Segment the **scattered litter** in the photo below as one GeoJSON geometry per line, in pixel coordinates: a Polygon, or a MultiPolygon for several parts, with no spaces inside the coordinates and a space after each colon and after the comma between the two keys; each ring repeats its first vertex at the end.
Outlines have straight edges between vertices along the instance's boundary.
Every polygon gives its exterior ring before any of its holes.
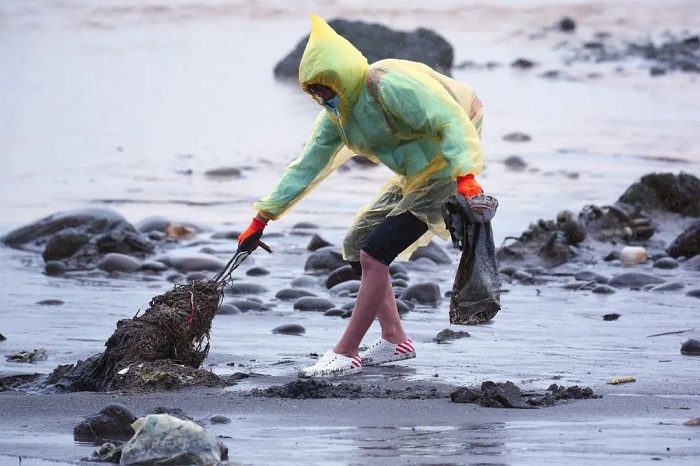
{"type": "Polygon", "coordinates": [[[632,376],[628,376],[624,377],[614,378],[607,383],[610,384],[614,385],[628,383],[634,382],[637,380],[633,377],[632,376]]]}

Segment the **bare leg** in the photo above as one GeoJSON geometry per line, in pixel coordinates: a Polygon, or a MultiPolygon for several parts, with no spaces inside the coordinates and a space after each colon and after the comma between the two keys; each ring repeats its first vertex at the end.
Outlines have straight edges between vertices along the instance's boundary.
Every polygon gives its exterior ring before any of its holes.
{"type": "Polygon", "coordinates": [[[385,339],[395,340],[399,338],[401,343],[406,337],[397,310],[390,279],[389,268],[363,251],[360,252],[360,260],[362,267],[362,275],[360,287],[354,310],[346,328],[340,340],[333,350],[336,353],[352,357],[358,354],[358,348],[363,338],[377,316],[379,317],[382,333],[385,339]]]}

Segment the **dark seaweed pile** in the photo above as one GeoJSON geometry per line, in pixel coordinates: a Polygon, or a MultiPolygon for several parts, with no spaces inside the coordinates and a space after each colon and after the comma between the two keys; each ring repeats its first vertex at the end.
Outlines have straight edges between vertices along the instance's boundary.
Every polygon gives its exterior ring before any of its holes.
{"type": "Polygon", "coordinates": [[[107,341],[105,351],[75,365],[58,366],[48,379],[56,386],[68,391],[105,391],[117,389],[130,390],[141,390],[170,388],[187,385],[215,385],[221,383],[214,374],[198,369],[208,355],[211,324],[223,297],[223,283],[207,281],[194,281],[185,285],[177,285],[171,290],[152,299],[148,308],[142,315],[120,320],[115,331],[107,341]]]}

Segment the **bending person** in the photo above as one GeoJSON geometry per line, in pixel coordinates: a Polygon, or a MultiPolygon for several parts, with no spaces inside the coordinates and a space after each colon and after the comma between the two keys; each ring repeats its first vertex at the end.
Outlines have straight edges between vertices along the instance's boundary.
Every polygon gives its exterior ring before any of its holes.
{"type": "Polygon", "coordinates": [[[415,350],[401,323],[390,279],[389,266],[398,256],[410,254],[416,247],[428,244],[433,233],[447,240],[449,236],[442,219],[441,206],[455,191],[471,198],[483,191],[473,177],[482,171],[481,127],[482,104],[470,87],[441,74],[421,63],[387,58],[370,65],[360,51],[339,35],[320,17],[312,15],[312,30],[299,67],[300,84],[323,108],[316,120],[313,131],[300,156],[288,166],[272,192],[254,204],[257,214],[249,226],[239,237],[239,248],[254,250],[268,221],[276,220],[353,154],[364,154],[374,161],[382,163],[397,175],[383,186],[372,203],[360,211],[343,242],[343,255],[362,279],[355,306],[346,328],[338,343],[313,365],[299,371],[299,377],[319,377],[359,373],[364,365],[378,364],[416,357],[415,350]],[[357,354],[360,344],[376,317],[380,322],[382,336],[361,354],[357,354]]]}

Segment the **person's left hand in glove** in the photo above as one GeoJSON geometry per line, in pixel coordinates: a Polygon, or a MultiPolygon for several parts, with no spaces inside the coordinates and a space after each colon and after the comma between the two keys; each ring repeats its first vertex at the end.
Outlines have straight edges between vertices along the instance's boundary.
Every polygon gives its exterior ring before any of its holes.
{"type": "Polygon", "coordinates": [[[481,187],[476,181],[473,174],[466,174],[457,178],[457,192],[463,195],[468,199],[484,192],[481,187]]]}
{"type": "Polygon", "coordinates": [[[246,251],[253,252],[260,244],[260,238],[262,237],[263,231],[269,220],[260,213],[258,213],[252,220],[250,224],[238,237],[238,251],[246,251]]]}

